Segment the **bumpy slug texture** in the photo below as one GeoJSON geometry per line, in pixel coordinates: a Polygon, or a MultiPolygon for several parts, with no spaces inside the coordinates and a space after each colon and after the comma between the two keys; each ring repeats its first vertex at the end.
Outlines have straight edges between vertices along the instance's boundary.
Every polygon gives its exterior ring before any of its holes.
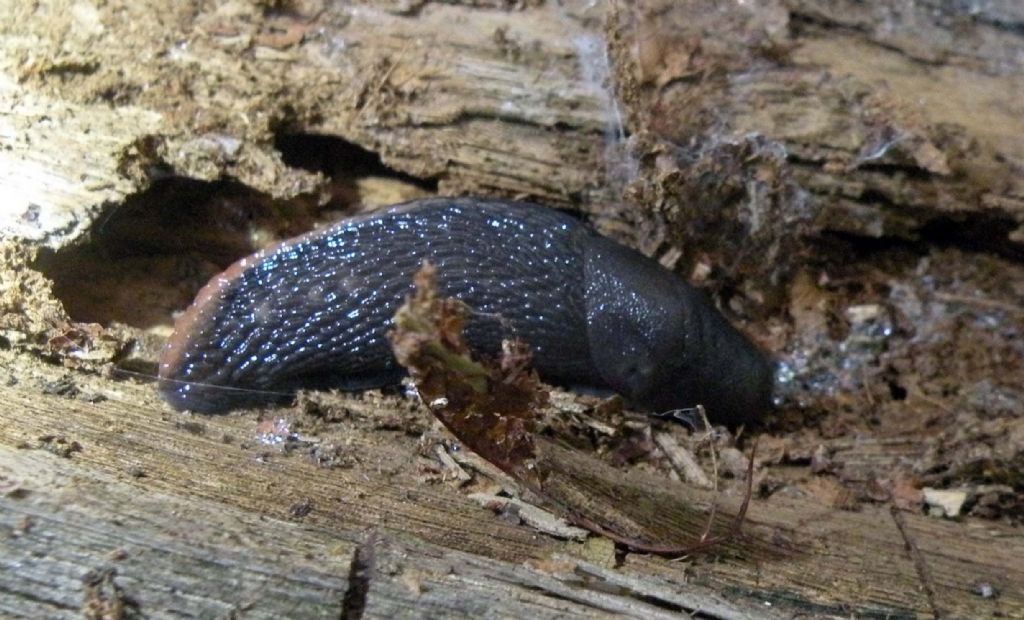
{"type": "Polygon", "coordinates": [[[210,413],[284,398],[300,387],[360,389],[396,383],[404,373],[393,357],[387,337],[395,311],[412,291],[412,276],[425,260],[437,265],[440,292],[461,299],[475,310],[465,335],[474,350],[494,354],[504,338],[522,338],[532,346],[536,370],[550,382],[616,389],[638,406],[660,411],[703,403],[714,421],[734,424],[754,418],[768,406],[772,369],[763,354],[723,318],[701,293],[647,257],[604,238],[566,214],[533,204],[479,199],[429,199],[399,205],[307,234],[243,259],[212,280],[178,321],[160,362],[160,391],[173,407],[210,413]]]}

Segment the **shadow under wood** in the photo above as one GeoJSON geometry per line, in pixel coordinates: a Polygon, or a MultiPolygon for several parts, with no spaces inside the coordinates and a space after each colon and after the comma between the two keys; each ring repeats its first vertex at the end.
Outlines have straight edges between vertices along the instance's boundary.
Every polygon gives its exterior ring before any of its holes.
{"type": "Polygon", "coordinates": [[[202,285],[234,261],[278,239],[309,230],[317,220],[317,205],[310,196],[288,201],[280,201],[233,181],[208,182],[179,177],[169,177],[154,181],[149,188],[128,198],[123,204],[109,206],[107,215],[95,223],[86,243],[53,251],[43,250],[35,266],[54,282],[54,291],[74,321],[105,324],[122,323],[138,328],[171,327],[173,311],[186,307],[202,285]]]}
{"type": "Polygon", "coordinates": [[[282,200],[229,179],[212,182],[172,175],[155,178],[148,188],[129,197],[123,203],[108,205],[106,214],[94,223],[85,242],[56,251],[43,249],[35,266],[54,281],[54,291],[74,321],[105,324],[122,323],[138,328],[171,327],[173,312],[187,307],[203,284],[239,258],[358,211],[361,205],[385,204],[436,191],[436,181],[409,176],[384,165],[377,154],[334,136],[284,133],[274,141],[287,165],[322,174],[328,179],[319,190],[282,200]]]}
{"type": "Polygon", "coordinates": [[[759,562],[793,558],[801,553],[791,532],[782,532],[777,528],[743,522],[739,531],[734,530],[743,499],[698,489],[662,477],[614,468],[586,453],[561,446],[547,439],[538,438],[536,443],[537,469],[546,472],[542,485],[544,499],[554,503],[558,510],[577,520],[587,520],[621,536],[653,546],[683,548],[759,562]],[[719,541],[708,545],[701,545],[702,539],[719,541]]]}

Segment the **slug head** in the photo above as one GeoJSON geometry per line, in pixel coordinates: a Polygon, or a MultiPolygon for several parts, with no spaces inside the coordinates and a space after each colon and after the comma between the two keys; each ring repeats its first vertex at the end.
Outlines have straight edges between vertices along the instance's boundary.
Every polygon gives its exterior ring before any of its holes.
{"type": "Polygon", "coordinates": [[[704,405],[712,422],[734,425],[752,421],[769,408],[773,373],[771,363],[760,350],[722,316],[705,295],[653,261],[636,252],[595,236],[585,249],[585,278],[587,294],[587,327],[592,359],[607,384],[638,406],[655,412],[704,405]]]}

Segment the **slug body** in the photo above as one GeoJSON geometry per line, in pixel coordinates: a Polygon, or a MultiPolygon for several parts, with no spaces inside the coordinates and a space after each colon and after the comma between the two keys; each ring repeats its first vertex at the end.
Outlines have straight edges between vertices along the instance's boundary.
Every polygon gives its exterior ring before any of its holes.
{"type": "Polygon", "coordinates": [[[495,354],[505,338],[521,338],[532,346],[536,370],[549,382],[614,389],[638,407],[659,411],[703,404],[714,422],[732,424],[751,420],[768,407],[773,372],[767,358],[717,311],[704,295],[651,259],[597,234],[584,224],[558,211],[527,203],[471,199],[428,199],[395,206],[312,232],[240,260],[208,283],[180,319],[159,363],[160,389],[164,398],[176,408],[212,413],[281,398],[302,387],[361,389],[397,383],[405,373],[393,357],[387,336],[395,311],[412,291],[412,277],[424,260],[436,265],[440,292],[464,301],[475,311],[466,329],[467,340],[476,351],[495,354]]]}

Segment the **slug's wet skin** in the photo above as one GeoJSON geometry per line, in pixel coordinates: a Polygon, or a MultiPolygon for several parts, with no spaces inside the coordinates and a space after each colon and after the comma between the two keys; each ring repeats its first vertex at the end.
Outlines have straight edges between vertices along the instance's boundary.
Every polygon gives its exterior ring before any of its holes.
{"type": "Polygon", "coordinates": [[[701,293],[647,257],[609,240],[564,213],[528,203],[471,199],[430,199],[399,205],[304,235],[243,259],[212,280],[180,319],[160,361],[160,389],[165,399],[177,408],[211,413],[266,402],[301,387],[361,389],[397,383],[404,374],[391,352],[387,335],[395,311],[412,291],[412,276],[425,260],[438,266],[438,286],[443,294],[460,298],[476,311],[467,328],[467,340],[476,351],[496,354],[503,338],[521,338],[531,345],[537,370],[547,381],[614,389],[639,407],[658,411],[704,404],[713,422],[738,423],[751,420],[768,407],[772,377],[770,363],[755,346],[727,322],[701,293]]]}

